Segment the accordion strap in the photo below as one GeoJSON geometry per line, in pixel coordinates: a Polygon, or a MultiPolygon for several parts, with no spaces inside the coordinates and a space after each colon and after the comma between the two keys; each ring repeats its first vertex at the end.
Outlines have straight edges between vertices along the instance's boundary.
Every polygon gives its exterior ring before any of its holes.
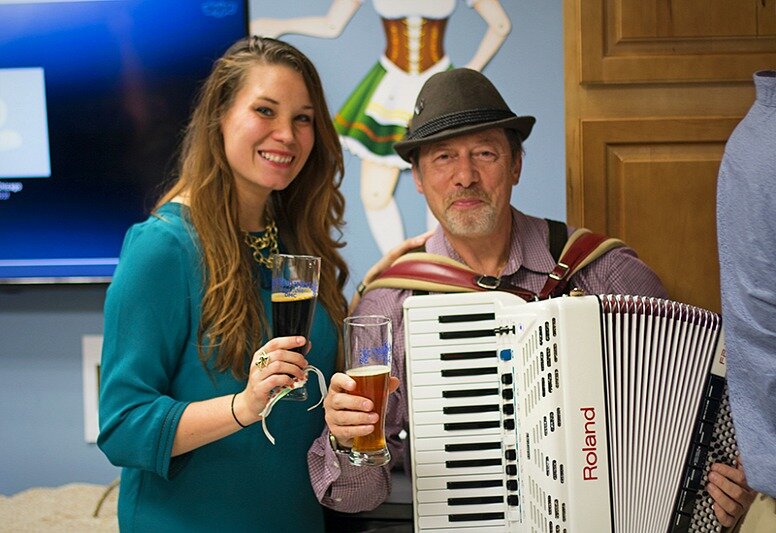
{"type": "Polygon", "coordinates": [[[615,248],[625,246],[623,241],[600,234],[594,233],[585,228],[578,228],[569,238],[554,269],[549,273],[548,278],[537,298],[542,299],[559,296],[563,294],[570,280],[576,272],[585,267],[607,252],[615,248]]]}
{"type": "Polygon", "coordinates": [[[558,263],[549,274],[547,282],[539,294],[509,283],[502,278],[478,274],[466,265],[445,256],[423,252],[410,252],[400,257],[363,289],[362,294],[376,288],[390,288],[441,293],[454,292],[468,292],[494,290],[509,292],[529,301],[561,295],[574,274],[611,249],[625,245],[622,241],[593,233],[581,227],[570,236],[562,252],[558,263]]]}

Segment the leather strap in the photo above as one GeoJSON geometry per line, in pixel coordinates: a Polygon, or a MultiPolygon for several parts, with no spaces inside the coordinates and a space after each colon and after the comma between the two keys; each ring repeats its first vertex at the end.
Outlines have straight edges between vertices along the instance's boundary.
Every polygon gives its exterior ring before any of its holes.
{"type": "Polygon", "coordinates": [[[610,250],[625,245],[623,241],[592,232],[585,228],[579,228],[570,236],[557,264],[549,275],[546,283],[538,295],[539,300],[562,295],[569,281],[574,274],[610,250]]]}
{"type": "Polygon", "coordinates": [[[396,261],[375,280],[367,286],[367,290],[383,287],[434,292],[469,292],[489,290],[496,290],[508,292],[515,294],[528,301],[536,299],[536,295],[530,291],[504,282],[498,278],[478,274],[463,264],[446,257],[425,253],[410,253],[403,256],[396,261]]]}

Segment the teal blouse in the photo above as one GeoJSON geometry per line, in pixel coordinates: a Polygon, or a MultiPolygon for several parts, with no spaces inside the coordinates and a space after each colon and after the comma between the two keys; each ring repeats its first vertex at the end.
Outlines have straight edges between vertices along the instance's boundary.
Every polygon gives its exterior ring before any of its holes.
{"type": "MultiPolygon", "coordinates": [[[[119,503],[119,523],[122,531],[232,531],[323,531],[323,512],[311,488],[306,459],[307,449],[324,428],[324,410],[320,407],[308,413],[306,409],[320,398],[319,389],[311,373],[307,402],[280,401],[266,422],[277,443],[268,443],[259,423],[173,459],[171,452],[177,425],[188,403],[242,391],[247,383],[235,379],[230,372],[205,371],[198,358],[197,339],[203,291],[201,258],[195,234],[186,219],[187,209],[176,202],[162,206],[156,215],[132,227],[127,233],[116,272],[107,293],[101,373],[99,446],[113,464],[122,467],[119,503]]],[[[337,335],[330,317],[319,303],[316,309],[312,332],[313,348],[307,359],[330,378],[334,371],[337,335]]],[[[269,289],[264,282],[258,292],[266,311],[271,309],[269,289]]]]}

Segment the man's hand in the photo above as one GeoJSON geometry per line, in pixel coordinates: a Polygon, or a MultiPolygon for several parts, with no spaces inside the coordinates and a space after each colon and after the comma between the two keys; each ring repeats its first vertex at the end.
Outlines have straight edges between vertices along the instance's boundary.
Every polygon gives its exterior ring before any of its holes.
{"type": "MultiPolygon", "coordinates": [[[[355,381],[344,373],[335,373],[331,380],[328,393],[324,401],[325,417],[330,433],[335,437],[340,445],[351,448],[354,437],[369,435],[374,429],[374,425],[379,419],[379,414],[372,411],[374,407],[373,402],[366,398],[352,394],[356,386],[355,381]]],[[[389,393],[395,391],[399,385],[398,378],[391,376],[389,386],[389,393]]]]}
{"type": "Polygon", "coordinates": [[[406,253],[425,244],[428,239],[434,232],[434,230],[430,230],[422,234],[408,239],[402,243],[393,248],[368,270],[358,287],[351,300],[349,307],[349,314],[352,314],[360,301],[366,286],[373,281],[397,259],[406,253]]]}
{"type": "Polygon", "coordinates": [[[755,498],[757,493],[748,486],[743,468],[739,460],[736,468],[722,463],[714,463],[709,474],[709,483],[706,488],[714,500],[713,508],[718,521],[725,527],[732,527],[748,511],[755,498]]]}

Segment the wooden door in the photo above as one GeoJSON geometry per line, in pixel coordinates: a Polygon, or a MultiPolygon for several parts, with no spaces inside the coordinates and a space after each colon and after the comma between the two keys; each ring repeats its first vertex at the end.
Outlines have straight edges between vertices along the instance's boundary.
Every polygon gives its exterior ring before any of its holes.
{"type": "Polygon", "coordinates": [[[715,214],[716,178],[726,139],[754,101],[753,72],[776,68],[776,0],[564,0],[564,22],[566,90],[567,211],[568,222],[624,239],[660,276],[673,299],[720,312],[718,259],[716,247],[715,214]]]}

